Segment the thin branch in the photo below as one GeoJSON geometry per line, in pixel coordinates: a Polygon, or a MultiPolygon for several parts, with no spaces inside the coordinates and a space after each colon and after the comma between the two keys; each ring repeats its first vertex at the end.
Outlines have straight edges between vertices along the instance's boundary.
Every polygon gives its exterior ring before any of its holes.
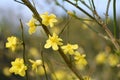
{"type": "Polygon", "coordinates": [[[89,9],[92,11],[92,8],[82,0],[79,1],[89,9]]]}
{"type": "Polygon", "coordinates": [[[14,1],[24,5],[24,3],[17,0],[14,0],[14,1]]]}
{"type": "Polygon", "coordinates": [[[99,21],[97,20],[91,15],[86,11],[80,7],[76,5],[70,1],[68,0],[64,0],[69,3],[81,11],[93,20],[95,20],[96,24],[97,23],[101,26],[103,26],[99,23],[101,22],[97,22],[99,21]]]}
{"type": "Polygon", "coordinates": [[[93,0],[90,1],[92,1],[92,5],[95,12],[96,10],[95,5],[93,0]]]}
{"type": "Polygon", "coordinates": [[[33,7],[29,0],[22,0],[27,7],[33,12],[35,18],[39,21],[42,26],[42,27],[47,35],[47,36],[51,35],[50,31],[48,29],[43,23],[42,25],[42,20],[39,15],[39,14],[36,9],[37,8],[33,7]]]}
{"type": "Polygon", "coordinates": [[[84,13],[92,19],[94,20],[94,17],[90,15],[90,14],[80,7],[68,0],[65,1],[67,2],[74,6],[84,13]]]}
{"type": "MultiPolygon", "coordinates": [[[[37,11],[32,5],[29,1],[30,0],[22,0],[27,7],[32,11],[36,19],[41,23],[42,27],[47,35],[47,36],[51,35],[50,31],[48,30],[47,26],[46,26],[42,24],[42,19],[40,17],[38,12],[37,11]]],[[[71,71],[81,80],[83,80],[83,78],[81,74],[79,74],[81,73],[77,71],[79,70],[75,69],[77,68],[72,65],[71,64],[70,62],[64,53],[60,46],[59,45],[59,50],[58,50],[60,54],[64,60],[71,71]]]]}
{"type": "Polygon", "coordinates": [[[105,20],[106,18],[106,25],[107,23],[108,17],[108,13],[110,5],[111,0],[108,0],[106,11],[105,16],[106,16],[105,20]]]}
{"type": "Polygon", "coordinates": [[[67,25],[69,24],[70,20],[68,20],[64,26],[63,27],[63,28],[59,34],[60,37],[61,35],[65,30],[68,26],[67,25]]]}
{"type": "Polygon", "coordinates": [[[58,52],[59,50],[60,54],[66,63],[69,68],[70,69],[71,69],[76,76],[81,80],[84,80],[81,74],[80,75],[80,71],[79,73],[78,71],[71,63],[68,59],[67,56],[65,56],[63,51],[62,50],[60,46],[58,52]]]}
{"type": "Polygon", "coordinates": [[[44,60],[43,51],[41,51],[41,55],[43,66],[42,64],[45,74],[46,80],[49,80],[47,74],[46,68],[45,67],[44,60]]]}
{"type": "Polygon", "coordinates": [[[56,0],[54,0],[56,4],[57,5],[61,7],[66,13],[67,9],[64,9],[66,8],[62,5],[56,0]]]}
{"type": "MultiPolygon", "coordinates": [[[[99,24],[106,32],[110,38],[112,43],[114,44],[115,48],[119,51],[120,50],[120,46],[116,40],[111,32],[107,26],[102,20],[100,16],[97,14],[96,9],[94,14],[96,15],[97,19],[90,15],[90,14],[80,7],[76,5],[70,1],[68,0],[64,0],[74,6],[88,16],[92,19],[96,21],[95,22],[99,24]]],[[[94,7],[94,9],[95,9],[95,8],[94,7]]]]}
{"type": "Polygon", "coordinates": [[[94,5],[94,0],[91,0],[93,8],[93,13],[94,17],[98,18],[95,20],[98,21],[96,20],[101,21],[102,21],[101,17],[99,16],[96,10],[95,3],[94,5]]]}
{"type": "Polygon", "coordinates": [[[91,1],[92,0],[89,0],[90,7],[93,8],[91,1]]]}
{"type": "MultiPolygon", "coordinates": [[[[20,18],[20,22],[22,33],[22,38],[23,44],[22,42],[23,48],[23,59],[26,66],[27,64],[27,56],[25,52],[26,49],[25,46],[24,33],[23,25],[21,20],[20,18]]],[[[29,80],[28,74],[28,70],[25,71],[26,75],[26,80],[29,80]]]]}
{"type": "Polygon", "coordinates": [[[81,23],[85,24],[88,28],[103,38],[110,41],[110,39],[106,36],[102,34],[93,28],[90,26],[92,25],[90,25],[85,22],[83,22],[85,21],[75,15],[73,17],[81,21],[81,23]]]}

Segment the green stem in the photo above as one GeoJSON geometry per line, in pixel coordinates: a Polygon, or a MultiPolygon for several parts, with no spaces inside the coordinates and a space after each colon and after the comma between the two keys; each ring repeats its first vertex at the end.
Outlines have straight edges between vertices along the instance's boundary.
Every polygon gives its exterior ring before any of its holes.
{"type": "Polygon", "coordinates": [[[106,11],[106,15],[105,13],[106,19],[105,17],[106,21],[106,25],[108,22],[108,13],[111,0],[108,0],[106,11]]]}
{"type": "Polygon", "coordinates": [[[114,23],[114,36],[116,39],[117,35],[117,27],[116,14],[116,0],[113,0],[113,11],[114,23]]]}
{"type": "Polygon", "coordinates": [[[43,66],[42,64],[45,74],[46,80],[48,80],[47,72],[45,66],[44,62],[43,51],[41,51],[41,55],[43,66]]]}
{"type": "MultiPolygon", "coordinates": [[[[21,20],[20,18],[20,23],[22,31],[22,38],[23,44],[22,42],[23,48],[23,59],[26,66],[27,64],[27,60],[25,50],[25,45],[24,36],[24,32],[23,25],[21,20]]],[[[28,75],[28,70],[25,71],[26,75],[26,80],[29,80],[28,75]]]]}
{"type": "Polygon", "coordinates": [[[90,1],[92,1],[92,5],[95,12],[96,10],[95,5],[93,0],[90,1]]]}

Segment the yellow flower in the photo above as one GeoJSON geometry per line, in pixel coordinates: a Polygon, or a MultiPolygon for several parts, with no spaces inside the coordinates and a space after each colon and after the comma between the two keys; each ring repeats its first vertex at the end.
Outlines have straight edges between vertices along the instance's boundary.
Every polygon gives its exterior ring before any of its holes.
{"type": "Polygon", "coordinates": [[[13,51],[15,51],[16,48],[18,48],[16,47],[22,43],[23,42],[20,42],[18,38],[14,36],[10,36],[12,37],[8,37],[7,40],[8,42],[6,44],[6,48],[9,48],[13,51]]]}
{"type": "Polygon", "coordinates": [[[114,67],[115,65],[116,67],[119,62],[119,59],[117,55],[113,54],[110,54],[108,57],[108,62],[110,65],[110,66],[114,67]]]}
{"type": "Polygon", "coordinates": [[[74,57],[75,63],[80,65],[80,69],[83,69],[87,64],[87,62],[85,58],[87,56],[84,54],[80,54],[77,50],[74,54],[74,57]]]}
{"type": "Polygon", "coordinates": [[[76,44],[74,45],[68,44],[66,45],[61,47],[66,55],[67,53],[71,55],[74,54],[74,50],[78,49],[78,45],[76,44]]]}
{"type": "Polygon", "coordinates": [[[9,70],[12,74],[13,73],[18,74],[23,77],[24,75],[25,77],[25,70],[27,70],[27,66],[24,65],[24,63],[23,59],[17,58],[16,57],[15,61],[13,61],[11,62],[12,66],[9,70]]]}
{"type": "Polygon", "coordinates": [[[40,60],[32,61],[34,60],[29,59],[29,60],[32,64],[32,70],[36,70],[37,73],[37,67],[41,65],[42,65],[42,61],[40,60]]]}
{"type": "Polygon", "coordinates": [[[37,20],[32,17],[27,24],[29,27],[29,33],[30,35],[34,33],[35,33],[37,25],[36,27],[36,24],[37,20]]]}
{"type": "Polygon", "coordinates": [[[105,54],[107,53],[101,52],[96,56],[96,63],[98,64],[102,64],[106,62],[107,55],[105,54]]]}
{"type": "Polygon", "coordinates": [[[55,22],[57,22],[56,16],[54,14],[50,14],[49,16],[48,12],[44,12],[46,13],[40,15],[40,16],[42,19],[42,24],[45,24],[43,25],[53,27],[55,22]]]}
{"type": "Polygon", "coordinates": [[[53,36],[50,36],[49,34],[49,38],[46,42],[45,46],[43,47],[48,48],[52,47],[54,51],[55,50],[58,50],[59,49],[58,45],[62,45],[63,43],[59,41],[63,41],[62,40],[61,38],[57,38],[59,37],[54,33],[53,32],[53,36]]]}
{"type": "Polygon", "coordinates": [[[91,80],[91,77],[89,76],[85,76],[84,75],[83,80],[91,80]]]}

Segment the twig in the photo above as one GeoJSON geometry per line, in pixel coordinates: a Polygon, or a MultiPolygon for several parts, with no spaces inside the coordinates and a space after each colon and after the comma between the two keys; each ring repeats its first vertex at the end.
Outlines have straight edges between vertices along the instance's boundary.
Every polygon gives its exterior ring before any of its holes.
{"type": "MultiPolygon", "coordinates": [[[[23,48],[23,59],[26,66],[27,64],[27,56],[25,52],[25,43],[24,36],[24,32],[23,25],[21,20],[20,18],[20,22],[22,33],[22,38],[23,44],[22,42],[23,48]]],[[[28,75],[28,70],[25,71],[26,75],[26,80],[30,80],[27,78],[29,78],[28,75]]]]}
{"type": "Polygon", "coordinates": [[[24,5],[24,3],[17,0],[14,0],[14,1],[24,5]]]}
{"type": "Polygon", "coordinates": [[[99,22],[91,15],[86,11],[80,7],[76,5],[70,1],[68,0],[64,0],[69,3],[81,11],[93,20],[95,20],[95,22],[99,24],[101,26],[103,26],[99,23],[101,22],[99,22]]]}
{"type": "Polygon", "coordinates": [[[43,51],[41,51],[42,65],[45,73],[46,80],[48,80],[47,72],[45,67],[44,60],[43,51]]]}
{"type": "Polygon", "coordinates": [[[62,6],[64,5],[62,5],[56,0],[54,0],[56,4],[57,5],[61,7],[66,13],[67,9],[66,11],[65,7],[62,6]]]}
{"type": "Polygon", "coordinates": [[[79,1],[89,9],[92,11],[92,8],[82,0],[79,1]]]}
{"type": "Polygon", "coordinates": [[[69,24],[70,20],[68,20],[64,26],[63,27],[63,28],[59,34],[60,37],[61,35],[65,30],[68,26],[67,25],[69,24]]]}
{"type": "MultiPolygon", "coordinates": [[[[40,17],[38,12],[37,11],[32,5],[29,1],[30,0],[22,0],[27,7],[32,11],[36,19],[41,23],[42,27],[47,35],[47,36],[52,34],[50,32],[48,29],[45,25],[42,24],[42,19],[40,17]]],[[[71,71],[81,80],[83,80],[83,78],[81,74],[79,74],[81,73],[77,71],[79,70],[75,69],[77,68],[72,65],[71,64],[70,62],[60,47],[59,45],[59,50],[58,50],[60,54],[64,60],[71,71]]]]}
{"type": "Polygon", "coordinates": [[[65,1],[71,4],[77,8],[88,16],[92,19],[94,20],[94,17],[90,15],[90,14],[80,7],[73,3],[69,0],[67,0],[65,1]]]}
{"type": "Polygon", "coordinates": [[[92,19],[96,21],[95,22],[99,24],[106,32],[110,38],[111,40],[111,41],[115,47],[118,51],[120,50],[120,46],[116,40],[111,32],[108,28],[106,24],[105,24],[97,13],[94,7],[96,18],[97,16],[97,19],[90,15],[90,14],[80,7],[71,2],[72,1],[66,0],[66,2],[67,2],[74,6],[88,16],[92,19]]]}
{"type": "Polygon", "coordinates": [[[43,24],[42,23],[42,19],[40,17],[38,12],[37,11],[32,5],[29,0],[22,0],[27,7],[33,12],[35,18],[39,21],[42,26],[42,27],[47,35],[47,36],[51,35],[51,34],[47,27],[43,24]]]}
{"type": "Polygon", "coordinates": [[[59,46],[59,50],[58,50],[60,54],[66,63],[69,68],[70,69],[71,69],[74,74],[81,80],[84,80],[81,74],[80,75],[80,71],[79,73],[78,71],[71,63],[68,59],[67,56],[65,56],[61,48],[59,46]]]}
{"type": "Polygon", "coordinates": [[[108,17],[108,13],[111,0],[108,0],[106,11],[105,15],[106,17],[106,25],[107,23],[108,17]]]}
{"type": "MultiPolygon", "coordinates": [[[[83,22],[85,21],[75,15],[73,17],[81,21],[81,23],[85,24],[88,28],[103,38],[110,41],[110,39],[106,36],[99,32],[93,28],[90,26],[92,25],[90,25],[85,22],[83,22]]],[[[90,20],[89,19],[89,21],[90,21],[90,20]]]]}
{"type": "Polygon", "coordinates": [[[93,10],[96,11],[95,5],[93,0],[91,0],[92,2],[93,10]]]}

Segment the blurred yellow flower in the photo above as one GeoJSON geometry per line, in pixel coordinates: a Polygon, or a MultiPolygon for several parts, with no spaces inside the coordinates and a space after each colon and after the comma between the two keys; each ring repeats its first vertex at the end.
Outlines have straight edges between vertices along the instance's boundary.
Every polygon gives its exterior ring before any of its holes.
{"type": "Polygon", "coordinates": [[[54,72],[54,74],[52,74],[52,78],[55,80],[56,78],[60,80],[65,80],[66,77],[65,75],[68,75],[64,71],[61,70],[57,70],[54,72]],[[54,75],[54,74],[56,74],[54,75]]]}
{"type": "Polygon", "coordinates": [[[73,55],[74,54],[74,50],[78,49],[78,45],[77,44],[73,45],[68,43],[68,44],[61,47],[66,55],[67,54],[73,55]]]}
{"type": "Polygon", "coordinates": [[[12,63],[11,61],[12,67],[8,70],[12,73],[18,74],[23,77],[24,75],[25,77],[25,70],[27,70],[27,66],[24,65],[24,63],[23,59],[19,58],[16,58],[14,62],[13,60],[12,63]]]}
{"type": "Polygon", "coordinates": [[[12,37],[8,37],[7,40],[8,42],[6,44],[6,48],[9,48],[13,51],[15,51],[18,45],[19,45],[23,42],[21,41],[16,37],[14,36],[10,36],[12,37]]]}
{"type": "Polygon", "coordinates": [[[62,39],[58,37],[54,32],[53,35],[54,36],[50,36],[49,34],[49,38],[46,42],[45,46],[43,47],[48,48],[52,47],[53,50],[58,50],[59,49],[58,45],[62,45],[63,43],[59,41],[62,41],[62,39]]]}
{"type": "Polygon", "coordinates": [[[90,76],[85,76],[84,75],[83,80],[92,80],[90,76]]]}
{"type": "Polygon", "coordinates": [[[75,63],[81,65],[79,67],[80,69],[84,69],[84,67],[88,64],[86,58],[85,60],[86,55],[84,54],[82,54],[77,51],[74,53],[74,57],[75,63]]]}
{"type": "Polygon", "coordinates": [[[45,75],[45,71],[46,69],[46,74],[49,74],[50,73],[49,68],[47,64],[47,63],[44,62],[45,70],[44,70],[43,66],[39,66],[37,72],[37,74],[41,75],[45,75]]]}
{"type": "Polygon", "coordinates": [[[29,31],[28,31],[30,35],[34,33],[35,33],[37,25],[36,27],[36,24],[37,20],[32,17],[27,24],[29,27],[29,31]]]}
{"type": "Polygon", "coordinates": [[[32,47],[29,49],[30,56],[34,57],[35,58],[39,58],[40,56],[39,51],[36,49],[38,48],[32,47]]]}
{"type": "Polygon", "coordinates": [[[11,73],[9,71],[9,67],[4,67],[3,70],[3,74],[6,76],[11,76],[11,73]]]}
{"type": "Polygon", "coordinates": [[[98,64],[102,64],[106,62],[107,56],[105,52],[100,52],[96,57],[96,63],[98,64]]]}
{"type": "Polygon", "coordinates": [[[110,66],[114,67],[115,65],[116,67],[119,62],[119,59],[117,55],[113,54],[110,54],[108,57],[108,62],[110,65],[110,66]]]}
{"type": "Polygon", "coordinates": [[[37,73],[37,70],[38,66],[42,65],[42,60],[38,60],[34,61],[30,59],[29,60],[32,64],[32,70],[35,70],[37,73]]]}
{"type": "Polygon", "coordinates": [[[49,15],[48,12],[43,13],[45,14],[40,14],[40,16],[42,19],[42,24],[45,24],[43,25],[53,27],[55,22],[57,22],[56,15],[52,14],[49,15]]]}

